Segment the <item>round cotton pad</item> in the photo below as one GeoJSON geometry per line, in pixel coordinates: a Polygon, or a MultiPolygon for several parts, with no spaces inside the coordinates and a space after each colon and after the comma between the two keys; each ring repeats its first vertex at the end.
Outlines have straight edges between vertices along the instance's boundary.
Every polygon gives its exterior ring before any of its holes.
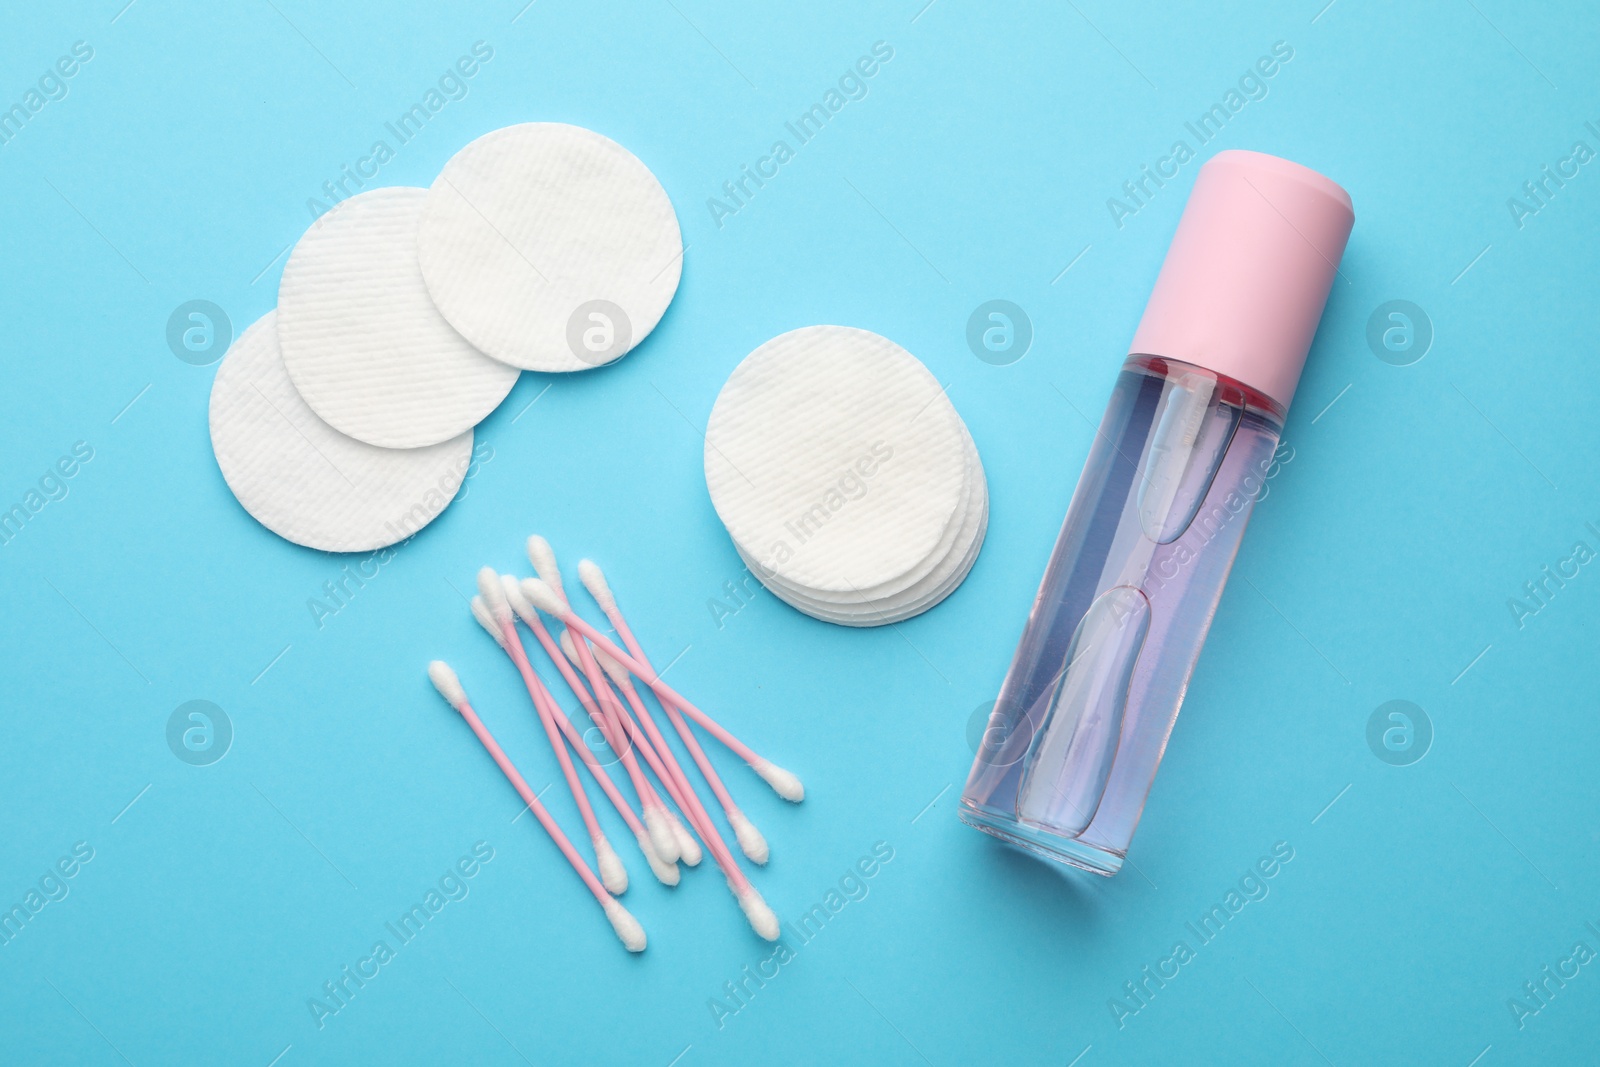
{"type": "Polygon", "coordinates": [[[969,508],[950,551],[937,561],[930,573],[902,591],[879,597],[816,593],[790,586],[773,576],[761,574],[757,564],[741,550],[740,556],[774,595],[800,610],[817,618],[839,624],[864,627],[895,623],[914,616],[938,604],[961,584],[975,562],[986,532],[988,511],[985,479],[975,449],[971,453],[968,477],[975,484],[969,508]]]}
{"type": "Polygon", "coordinates": [[[781,599],[818,618],[850,625],[877,625],[910,617],[936,604],[958,585],[972,565],[986,529],[989,500],[980,460],[965,427],[932,375],[907,351],[870,331],[821,325],[787,333],[759,347],[734,370],[713,408],[706,435],[705,467],[713,504],[752,572],[781,599]]]}
{"type": "Polygon", "coordinates": [[[430,190],[418,241],[418,255],[429,292],[445,318],[483,352],[511,366],[538,371],[579,371],[614,361],[640,342],[657,325],[679,284],[683,246],[670,198],[646,166],[620,145],[593,131],[558,123],[531,123],[502,128],[471,142],[448,162],[430,190]]]}
{"type": "Polygon", "coordinates": [[[296,245],[287,262],[279,290],[278,330],[284,363],[296,389],[318,416],[342,433],[373,445],[392,448],[424,447],[453,438],[474,426],[497,406],[516,382],[518,371],[480,353],[441,316],[429,296],[417,261],[416,237],[428,191],[414,188],[383,188],[344,200],[317,220],[296,245]]]}
{"type": "Polygon", "coordinates": [[[965,549],[977,518],[988,503],[976,450],[962,428],[967,457],[962,486],[962,495],[956,511],[934,548],[917,566],[888,582],[875,587],[856,587],[840,592],[805,587],[788,581],[780,574],[771,574],[772,582],[789,585],[808,597],[822,603],[851,606],[869,603],[876,605],[904,599],[910,591],[925,590],[951,557],[965,549]]]}
{"type": "MultiPolygon", "coordinates": [[[[796,586],[771,573],[760,575],[769,589],[784,600],[820,618],[843,623],[854,617],[861,620],[854,625],[876,625],[915,615],[939,602],[959,585],[974,562],[986,531],[988,512],[986,481],[975,448],[969,448],[967,501],[958,523],[953,524],[934,556],[915,572],[919,576],[913,581],[898,580],[877,590],[842,593],[821,592],[796,586]]],[[[741,548],[741,555],[755,572],[755,564],[741,548]]]]}
{"type": "Polygon", "coordinates": [[[409,537],[437,516],[457,493],[472,458],[472,431],[432,446],[403,450],[374,447],[339,433],[316,416],[291,383],[281,358],[274,312],[269,312],[234,341],[215,376],[209,406],[210,433],[217,461],[228,486],[247,511],[270,530],[295,543],[325,551],[348,552],[376,549],[409,537]]]}
{"type": "MultiPolygon", "coordinates": [[[[976,560],[986,528],[987,512],[986,507],[979,518],[976,535],[965,554],[949,561],[949,575],[937,587],[914,599],[901,603],[868,601],[847,607],[818,601],[798,594],[792,590],[774,585],[766,585],[774,595],[798,610],[826,622],[855,627],[868,627],[898,623],[927,611],[955,591],[966,577],[976,560]]],[[[741,557],[752,572],[756,572],[756,564],[741,553],[741,557]]]]}

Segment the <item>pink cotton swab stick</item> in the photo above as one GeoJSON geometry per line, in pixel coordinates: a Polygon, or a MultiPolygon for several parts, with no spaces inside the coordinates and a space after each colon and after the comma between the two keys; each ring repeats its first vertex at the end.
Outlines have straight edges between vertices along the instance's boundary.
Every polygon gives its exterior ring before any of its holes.
{"type": "MultiPolygon", "coordinates": [[[[615,697],[592,653],[604,655],[589,648],[586,642],[581,645],[574,642],[571,629],[562,632],[561,647],[569,659],[580,663],[602,705],[628,731],[673,799],[703,839],[716,832],[705,813],[698,796],[651,718],[646,714],[642,719],[646,729],[642,732],[638,723],[615,697]]],[[[676,831],[682,833],[686,851],[685,862],[692,866],[700,860],[699,848],[685,830],[678,826],[676,831]]]]}
{"type": "MultiPolygon", "coordinates": [[[[677,822],[638,767],[633,748],[628,739],[595,703],[556,647],[555,642],[513,577],[501,576],[506,597],[513,610],[533,632],[591,718],[601,730],[606,742],[620,758],[640,799],[644,820],[656,853],[666,862],[674,862],[681,857],[690,867],[700,863],[700,849],[677,822]]],[[[641,750],[655,770],[654,754],[646,748],[641,750]]]]}
{"type": "MultiPolygon", "coordinates": [[[[506,574],[502,579],[508,600],[513,610],[533,632],[591,718],[601,731],[607,743],[619,756],[640,799],[646,825],[658,853],[674,861],[682,857],[691,867],[699,863],[699,847],[691,843],[687,849],[683,846],[686,834],[639,768],[634,748],[602,709],[591,699],[587,690],[558,651],[554,640],[531,604],[522,593],[516,579],[506,574]]],[[[653,753],[642,750],[648,761],[653,753]]]]}
{"type": "MultiPolygon", "coordinates": [[[[650,802],[646,797],[641,797],[646,817],[645,823],[641,824],[599,763],[598,759],[557,703],[553,695],[540,679],[540,692],[546,708],[570,743],[580,754],[586,765],[632,828],[642,825],[653,842],[658,832],[651,821],[650,802]]],[[[537,616],[515,585],[515,579],[508,576],[500,576],[506,598],[514,613],[520,617],[537,616]]],[[[503,638],[485,610],[479,620],[501,646],[505,647],[503,638]]],[[[675,847],[669,847],[662,859],[675,863],[678,858],[675,847]]],[[[479,615],[482,596],[473,599],[474,614],[479,615]]],[[[603,722],[599,724],[608,744],[612,742],[603,722]]],[[[653,846],[653,851],[660,856],[662,850],[653,846]]]]}
{"type": "Polygon", "coordinates": [[[804,787],[797,776],[758,755],[667,684],[651,669],[640,662],[570,610],[563,599],[555,594],[546,583],[538,579],[523,579],[522,586],[524,594],[537,607],[575,629],[652,688],[664,703],[670,700],[743,760],[784,799],[798,803],[804,798],[804,787]]]}
{"type": "MultiPolygon", "coordinates": [[[[749,881],[711,821],[709,815],[693,790],[689,789],[686,795],[689,804],[684,811],[705,842],[751,925],[759,935],[768,940],[776,940],[779,930],[776,917],[749,881]]],[[[615,700],[603,675],[595,680],[596,694],[605,693],[607,698],[615,700]]],[[[570,643],[570,632],[563,637],[570,643]]],[[[651,722],[647,714],[644,721],[651,722]]]]}
{"type": "MultiPolygon", "coordinates": [[[[585,793],[578,805],[595,850],[597,866],[603,883],[615,896],[625,892],[628,883],[627,872],[593,815],[592,806],[586,810],[588,799],[585,793]]],[[[470,603],[473,616],[502,650],[515,662],[515,658],[482,596],[475,596],[470,603]]],[[[547,693],[535,674],[531,683],[526,675],[523,679],[542,725],[554,701],[545,701],[547,693]]],[[[615,787],[601,774],[597,779],[614,803],[620,798],[620,794],[613,795],[615,787]]],[[[565,748],[558,742],[551,742],[560,749],[558,755],[565,757],[565,748]]],[[[562,732],[570,736],[571,726],[562,732]]],[[[661,874],[652,862],[652,871],[661,874]]],[[[587,768],[594,774],[594,765],[587,768]]]]}
{"type": "MultiPolygon", "coordinates": [[[[624,746],[631,742],[643,756],[676,805],[688,816],[688,809],[679,781],[693,794],[671,748],[664,748],[658,753],[618,703],[604,705],[606,712],[628,731],[622,735],[624,746]]],[[[557,652],[535,609],[520,592],[516,601],[526,606],[525,620],[541,635],[541,643],[592,716],[596,713],[582,683],[577,681],[567,661],[580,662],[571,654],[572,644],[567,631],[562,634],[562,648],[568,652],[565,658],[557,652]]],[[[547,540],[538,535],[531,535],[526,542],[527,555],[537,574],[567,604],[566,597],[554,553],[547,540]]],[[[662,820],[678,844],[681,858],[688,866],[697,866],[703,856],[694,838],[663,804],[661,808],[662,820]]],[[[586,674],[591,672],[580,663],[586,674]]]]}
{"type": "MultiPolygon", "coordinates": [[[[724,855],[732,856],[694,788],[679,764],[672,764],[680,792],[689,800],[691,807],[685,808],[696,830],[712,849],[715,855],[719,848],[724,855]]],[[[602,669],[615,680],[617,676],[628,677],[626,670],[600,650],[594,649],[590,658],[591,668],[597,675],[602,669]]],[[[667,744],[646,708],[638,701],[633,704],[639,718],[660,747],[667,748],[667,744]]],[[[638,730],[627,710],[621,707],[603,674],[594,681],[596,689],[617,706],[618,714],[628,719],[631,728],[638,730]]],[[[577,654],[570,630],[563,633],[563,649],[570,649],[573,655],[577,654]]]]}
{"type": "MultiPolygon", "coordinates": [[[[712,827],[706,842],[747,920],[758,935],[769,941],[776,941],[780,931],[776,916],[733,859],[731,854],[712,827]]],[[[569,609],[562,598],[540,579],[525,579],[522,584],[524,593],[535,606],[567,624],[643,677],[640,666],[625,653],[569,609]]],[[[653,678],[645,679],[662,692],[682,700],[664,684],[653,678]]]]}
{"type": "MultiPolygon", "coordinates": [[[[693,733],[673,703],[663,702],[663,709],[716,797],[745,855],[757,864],[766,864],[771,852],[766,841],[748,817],[739,809],[693,733]]],[[[631,654],[654,673],[653,667],[627,623],[598,564],[586,559],[579,562],[580,579],[612,624],[631,654]]],[[[643,709],[642,701],[623,667],[606,657],[601,662],[637,710],[643,709]]]]}
{"type": "MultiPolygon", "coordinates": [[[[662,858],[653,845],[648,828],[640,820],[570,721],[541,682],[538,692],[532,694],[536,702],[542,698],[556,724],[573,748],[578,751],[586,766],[633,834],[652,872],[663,884],[674,886],[679,883],[680,874],[675,861],[662,858]]],[[[509,656],[504,641],[481,597],[474,597],[471,602],[472,613],[482,627],[509,656]]]]}
{"type": "MultiPolygon", "coordinates": [[[[682,808],[685,815],[704,841],[739,905],[757,934],[769,941],[778,940],[778,919],[739,867],[698,795],[683,774],[682,768],[677,768],[678,789],[682,790],[682,808]]],[[[562,646],[573,646],[595,686],[595,695],[603,702],[613,702],[619,717],[627,718],[627,710],[617,701],[593,657],[604,654],[594,648],[594,656],[585,656],[589,648],[574,642],[570,630],[562,634],[562,646]]],[[[666,742],[654,728],[654,720],[640,707],[643,719],[661,748],[666,750],[666,742]]]]}
{"type": "MultiPolygon", "coordinates": [[[[718,801],[742,851],[754,864],[765,865],[770,857],[770,849],[764,837],[749,818],[738,808],[699,743],[673,704],[666,702],[663,707],[677,732],[718,801]]],[[[604,652],[596,649],[594,656],[640,718],[649,718],[649,714],[627,670],[604,652]]],[[[641,652],[635,652],[639,662],[650,665],[641,652]]]]}
{"type": "Polygon", "coordinates": [[[534,674],[515,632],[513,617],[497,572],[486,566],[478,572],[478,585],[482,603],[503,639],[500,643],[515,665],[534,703],[539,718],[560,765],[596,851],[597,864],[607,888],[614,894],[624,891],[627,884],[626,869],[603,833],[567,750],[567,746],[539,694],[542,684],[534,674]]]}
{"type": "MultiPolygon", "coordinates": [[[[785,799],[795,803],[803,799],[803,787],[797,776],[761,758],[707,715],[686,701],[661,698],[662,706],[724,808],[744,849],[754,859],[751,847],[764,854],[766,845],[754,827],[733,803],[720,778],[704,756],[703,750],[679,715],[679,710],[689,713],[705,728],[748,763],[785,799]]],[[[659,677],[627,623],[599,566],[586,558],[578,564],[580,579],[622,639],[632,657],[655,677],[659,677]]]]}
{"type": "Polygon", "coordinates": [[[508,758],[472,708],[455,672],[445,662],[436,660],[429,664],[428,672],[431,681],[440,694],[463,718],[600,905],[618,937],[630,952],[642,952],[648,943],[640,923],[618,902],[613,898],[580,855],[508,758]]]}

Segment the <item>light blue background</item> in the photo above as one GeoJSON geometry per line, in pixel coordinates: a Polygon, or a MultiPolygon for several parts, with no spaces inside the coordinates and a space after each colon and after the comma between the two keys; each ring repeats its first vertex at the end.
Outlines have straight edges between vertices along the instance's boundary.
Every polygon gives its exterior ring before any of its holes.
{"type": "MultiPolygon", "coordinates": [[[[96,0],[13,8],[0,39],[0,100],[9,106],[78,39],[95,57],[0,153],[4,418],[0,424],[0,504],[7,508],[80,439],[95,456],[0,554],[6,628],[0,903],[9,908],[77,840],[95,856],[0,954],[0,1059],[7,1063],[563,1063],[1544,1064],[1592,1058],[1600,1012],[1600,962],[1587,966],[1519,1029],[1506,1002],[1600,924],[1595,612],[1600,583],[1591,563],[1520,629],[1506,603],[1600,524],[1593,341],[1600,171],[1591,163],[1519,230],[1505,202],[1600,120],[1599,21],[1583,4],[1305,2],[985,5],[966,0],[760,5],[671,0],[410,5],[96,0]],[[576,122],[618,139],[652,167],[677,205],[688,249],[678,298],[649,341],[615,368],[553,381],[529,374],[478,432],[494,451],[457,502],[319,630],[306,606],[344,561],[286,544],[256,524],[230,497],[209,450],[205,406],[214,371],[177,360],[163,339],[168,314],[186,299],[215,300],[240,331],[272,306],[283,252],[310,220],[305,203],[479,39],[495,57],[376,180],[426,186],[452,152],[486,130],[531,119],[576,122]],[[1358,221],[1285,433],[1296,454],[1256,513],[1124,873],[1112,881],[1060,875],[957,824],[953,810],[970,761],[968,718],[996,692],[1110,388],[1198,165],[1117,228],[1105,204],[1279,40],[1295,55],[1210,146],[1269,150],[1325,171],[1353,193],[1358,221]],[[537,789],[557,775],[513,676],[463,606],[477,565],[525,569],[518,546],[532,531],[605,565],[638,631],[686,692],[807,781],[808,800],[789,807],[719,750],[715,757],[774,851],[756,883],[786,921],[812,907],[879,840],[895,858],[719,1030],[707,1002],[766,955],[709,866],[666,891],[634,860],[628,903],[652,937],[642,959],[626,955],[466,730],[425,684],[425,661],[447,656],[537,789]],[[819,321],[868,327],[905,344],[943,380],[982,452],[993,498],[988,544],[965,586],[935,611],[891,630],[849,631],[808,620],[764,594],[718,628],[707,605],[742,569],[703,491],[700,432],[720,384],[742,355],[778,332],[819,321]],[[705,205],[878,40],[895,50],[869,88],[720,229],[705,205]],[[306,1004],[479,839],[496,858],[321,1031],[306,1004]],[[226,758],[200,769],[174,759],[163,734],[172,709],[193,698],[217,702],[236,730],[226,758]],[[1020,363],[988,366],[965,346],[968,313],[993,297],[1025,307],[1037,336],[1020,363]],[[1395,768],[1367,748],[1368,715],[1396,697],[1424,707],[1437,734],[1424,760],[1395,768]],[[1420,363],[1388,366],[1366,344],[1367,317],[1391,298],[1419,303],[1437,334],[1420,363]],[[1210,946],[1185,929],[1280,840],[1295,856],[1210,946]],[[1120,1030],[1107,1001],[1182,938],[1197,957],[1120,1030]]],[[[578,824],[560,785],[545,796],[569,828],[578,824]]]]}

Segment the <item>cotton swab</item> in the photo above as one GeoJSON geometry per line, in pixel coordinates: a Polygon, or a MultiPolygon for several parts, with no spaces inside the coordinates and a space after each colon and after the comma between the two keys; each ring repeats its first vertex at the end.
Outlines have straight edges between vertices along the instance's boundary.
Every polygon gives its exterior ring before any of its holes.
{"type": "MultiPolygon", "coordinates": [[[[761,937],[774,941],[778,935],[777,919],[740,868],[681,769],[677,768],[679,788],[682,792],[684,812],[703,840],[752,926],[761,937]]],[[[586,670],[591,673],[597,698],[604,701],[616,699],[594,658],[581,656],[587,647],[573,641],[570,630],[563,634],[563,648],[569,648],[576,657],[587,659],[586,670]]],[[[665,744],[643,706],[639,704],[638,711],[660,747],[665,749],[665,744]]],[[[629,713],[618,704],[618,714],[624,717],[629,713]]],[[[595,656],[604,654],[594,649],[595,656]]]]}
{"type": "MultiPolygon", "coordinates": [[[[677,732],[718,801],[742,851],[752,861],[760,865],[766,864],[770,857],[770,849],[764,837],[747,816],[737,806],[700,745],[674,705],[667,701],[663,707],[677,732]]],[[[648,716],[648,712],[627,670],[604,652],[597,649],[594,654],[599,664],[641,718],[648,716]]],[[[641,653],[637,653],[640,662],[649,665],[641,653]]]]}
{"type": "Polygon", "coordinates": [[[641,952],[646,948],[647,938],[641,924],[618,902],[611,896],[545,808],[473,710],[455,672],[442,661],[434,660],[428,667],[429,678],[440,694],[463,718],[600,905],[620,940],[629,952],[641,952]]]}
{"type": "MultiPolygon", "coordinates": [[[[578,565],[580,580],[616,630],[631,655],[655,675],[654,670],[622,613],[602,571],[593,561],[584,558],[578,565]]],[[[682,702],[681,710],[694,716],[706,728],[746,760],[785,799],[796,803],[803,799],[803,788],[797,776],[756,757],[759,763],[751,761],[753,753],[692,705],[682,702]],[[762,765],[768,769],[763,774],[762,765]]],[[[726,808],[731,803],[717,776],[703,756],[697,741],[682,722],[672,701],[664,701],[663,706],[677,730],[726,808]]],[[[733,822],[733,811],[728,811],[729,819],[733,822]]]]}
{"type": "Polygon", "coordinates": [[[654,671],[644,665],[570,610],[566,603],[541,579],[523,579],[522,591],[534,605],[585,636],[597,647],[605,651],[653,689],[663,701],[670,700],[742,759],[784,799],[798,803],[804,798],[804,787],[797,776],[761,757],[659,678],[654,671]]]}
{"type": "Polygon", "coordinates": [[[627,871],[602,831],[568,753],[567,748],[541,696],[542,684],[534,673],[515,633],[513,617],[497,572],[484,566],[478,573],[478,587],[482,602],[503,638],[501,645],[516,666],[532,699],[551,746],[555,753],[596,851],[597,864],[608,889],[614,894],[622,892],[627,886],[627,871]]]}
{"type": "MultiPolygon", "coordinates": [[[[585,827],[590,833],[601,877],[608,890],[618,895],[626,890],[628,882],[626,869],[596,822],[585,817],[585,827]]],[[[513,655],[481,596],[474,596],[470,603],[472,615],[508,656],[513,655]]],[[[544,691],[542,683],[527,686],[541,721],[551,712],[553,702],[544,691]]],[[[603,772],[595,776],[614,803],[621,802],[620,810],[626,822],[631,810],[603,772]]],[[[651,869],[659,877],[664,873],[651,861],[651,869]]],[[[570,736],[573,732],[569,723],[563,731],[570,736]]],[[[587,801],[586,795],[580,805],[580,814],[587,801]]],[[[639,821],[635,818],[630,823],[630,829],[639,821]]],[[[646,853],[648,863],[652,853],[646,853]]],[[[596,769],[590,766],[591,774],[596,769]]]]}
{"type": "MultiPolygon", "coordinates": [[[[769,941],[776,941],[781,931],[776,916],[737,864],[713,827],[705,826],[701,830],[710,830],[709,836],[703,835],[707,846],[725,877],[729,887],[751,926],[759,936],[769,941]]],[[[522,583],[523,592],[535,607],[557,618],[623,663],[641,677],[646,677],[639,665],[621,650],[573,612],[552,588],[540,579],[525,579],[522,583]]],[[[684,699],[654,677],[652,671],[648,681],[667,697],[680,701],[684,699]]],[[[685,797],[692,804],[696,803],[695,798],[685,797]]]]}
{"type": "MultiPolygon", "coordinates": [[[[647,792],[640,792],[640,801],[645,819],[645,829],[655,853],[667,862],[677,862],[678,854],[677,843],[669,837],[664,837],[664,830],[658,823],[662,821],[650,806],[660,801],[647,792]]],[[[558,726],[566,719],[566,725],[562,727],[562,732],[584,759],[592,773],[608,785],[612,777],[600,768],[600,762],[560,708],[549,688],[542,686],[547,707],[554,710],[558,726]]],[[[538,616],[517,587],[517,580],[509,574],[501,574],[501,586],[506,592],[506,601],[518,617],[538,616]]],[[[622,752],[611,738],[610,729],[606,728],[606,720],[594,720],[607,744],[613,747],[614,752],[622,752]]],[[[629,768],[627,757],[622,757],[622,762],[634,784],[634,790],[638,793],[638,779],[634,775],[634,768],[629,768]]],[[[610,785],[606,791],[608,795],[616,791],[616,785],[610,785]]],[[[584,707],[589,710],[589,704],[584,700],[584,707]]],[[[590,712],[590,718],[594,718],[594,712],[590,712]]]]}
{"type": "MultiPolygon", "coordinates": [[[[540,688],[548,710],[565,737],[579,753],[586,766],[633,834],[652,872],[664,885],[676,886],[681,876],[674,859],[663,858],[654,847],[648,829],[632,809],[559,706],[541,682],[540,688]]],[[[471,608],[475,619],[509,656],[505,641],[481,597],[472,597],[471,608]]]]}
{"type": "MultiPolygon", "coordinates": [[[[685,799],[684,812],[701,836],[754,930],[767,941],[776,940],[779,932],[776,916],[739,867],[686,778],[679,782],[685,799]]],[[[610,697],[609,688],[603,676],[595,679],[596,694],[605,694],[601,699],[610,697]]],[[[644,715],[644,722],[650,723],[649,715],[644,715]]],[[[598,672],[599,668],[590,660],[593,669],[598,672]]],[[[620,714],[627,714],[624,708],[620,714]]]]}
{"type": "MultiPolygon", "coordinates": [[[[674,800],[703,838],[716,831],[705,814],[693,787],[654,723],[646,713],[640,718],[646,728],[642,733],[638,723],[614,696],[601,668],[592,655],[586,642],[580,646],[572,639],[572,630],[563,630],[560,645],[568,659],[580,665],[599,701],[633,738],[674,800]]],[[[692,836],[674,819],[671,828],[683,848],[684,861],[693,867],[700,861],[700,851],[692,836]]]]}
{"type": "MultiPolygon", "coordinates": [[[[585,709],[618,757],[632,782],[657,852],[666,858],[681,859],[692,868],[702,860],[698,845],[684,845],[683,829],[645,777],[634,754],[635,746],[604,705],[596,705],[563,657],[557,653],[554,640],[514,577],[505,574],[500,578],[506,587],[506,598],[512,608],[533,633],[585,709]]],[[[652,769],[657,768],[647,744],[642,752],[652,769]]],[[[671,795],[677,802],[677,792],[671,795]]]]}
{"type": "MultiPolygon", "coordinates": [[[[685,799],[684,810],[691,824],[707,844],[717,862],[725,871],[732,862],[731,853],[681,766],[674,760],[670,766],[676,778],[678,793],[685,799]]],[[[627,719],[632,729],[638,729],[627,709],[622,707],[595,658],[605,654],[597,650],[588,650],[586,642],[582,647],[593,654],[587,659],[587,669],[591,674],[597,694],[616,705],[619,715],[627,719]]],[[[661,749],[671,752],[645,707],[637,701],[634,706],[651,737],[661,749]]],[[[563,633],[563,648],[576,658],[578,652],[569,630],[563,633]]]]}
{"type": "Polygon", "coordinates": [[[529,535],[526,544],[526,552],[530,562],[539,578],[545,581],[562,600],[567,600],[554,553],[548,541],[540,535],[529,535]]]}
{"type": "MultiPolygon", "coordinates": [[[[678,709],[688,713],[710,732],[749,763],[783,798],[797,803],[803,799],[803,786],[797,776],[762,759],[698,709],[684,701],[662,700],[663,707],[697,763],[708,776],[708,780],[732,823],[737,807],[727,810],[732,803],[715,772],[703,757],[703,751],[678,714],[678,709]]],[[[654,676],[659,678],[627,623],[599,566],[585,558],[578,564],[580,579],[622,639],[630,654],[654,676]]],[[[748,833],[735,826],[742,847],[748,833]]],[[[748,832],[759,838],[752,825],[745,819],[748,832]]]]}
{"type": "MultiPolygon", "coordinates": [[[[639,735],[638,728],[619,704],[616,709],[617,716],[630,732],[622,738],[624,745],[632,741],[680,809],[688,816],[689,812],[683,792],[693,793],[670,747],[655,753],[651,740],[639,735]]],[[[578,682],[562,656],[558,654],[537,612],[519,590],[519,596],[512,599],[513,606],[535,632],[541,643],[592,716],[596,710],[587,702],[583,685],[578,682]],[[526,606],[526,613],[517,607],[518,603],[526,606]]],[[[545,581],[565,604],[566,598],[554,552],[546,539],[536,534],[528,537],[526,544],[527,555],[539,578],[545,581]]],[[[678,844],[680,857],[688,866],[697,866],[702,857],[700,849],[694,838],[662,804],[662,820],[678,844]]],[[[570,640],[564,632],[562,646],[573,663],[579,662],[572,653],[570,640]]]]}
{"type": "MultiPolygon", "coordinates": [[[[663,702],[663,709],[718,800],[742,850],[756,864],[766,864],[771,853],[766,841],[748,817],[739,809],[693,733],[673,703],[663,702]]],[[[580,579],[619,634],[628,650],[639,662],[654,672],[653,667],[627,623],[599,566],[586,558],[578,566],[580,579]]],[[[644,715],[642,702],[625,669],[604,653],[600,651],[597,656],[608,674],[613,678],[639,713],[644,715]]]]}
{"type": "MultiPolygon", "coordinates": [[[[645,824],[656,853],[664,862],[673,862],[682,857],[689,866],[698,865],[700,858],[698,846],[689,841],[689,849],[685,851],[681,828],[640,771],[627,735],[618,731],[605,712],[590,700],[588,693],[556,648],[554,641],[533,607],[522,593],[515,579],[508,575],[501,577],[506,598],[512,609],[534,633],[590,716],[601,730],[607,742],[619,755],[639,797],[645,824]]],[[[647,761],[652,754],[646,751],[647,761]]]]}
{"type": "MultiPolygon", "coordinates": [[[[607,697],[616,701],[616,697],[611,691],[611,686],[605,684],[605,677],[610,677],[613,684],[627,695],[627,700],[645,729],[658,749],[671,750],[648,708],[640,698],[628,670],[598,648],[590,649],[588,643],[584,640],[584,650],[591,654],[590,669],[598,673],[603,672],[603,676],[594,681],[595,688],[604,690],[607,697]]],[[[703,839],[717,832],[718,841],[726,849],[726,844],[706,810],[683,768],[675,758],[671,765],[678,780],[678,789],[688,797],[693,798],[694,812],[694,827],[703,839]]],[[[754,835],[754,839],[747,833],[746,837],[739,837],[739,823],[730,817],[730,824],[734,826],[734,837],[738,838],[741,851],[759,864],[766,864],[765,839],[740,812],[739,817],[754,835]]],[[[569,656],[578,656],[578,649],[574,648],[570,629],[562,634],[562,649],[568,649],[569,656]]],[[[712,771],[712,776],[706,780],[720,786],[720,779],[715,779],[715,771],[712,771]]],[[[723,813],[727,813],[733,802],[730,797],[723,808],[723,813]]],[[[702,773],[710,768],[705,763],[701,763],[702,773]]],[[[670,711],[672,704],[665,702],[661,705],[670,711]]],[[[617,704],[623,715],[629,715],[628,711],[617,704]]],[[[734,805],[733,812],[738,814],[738,809],[734,805]]]]}

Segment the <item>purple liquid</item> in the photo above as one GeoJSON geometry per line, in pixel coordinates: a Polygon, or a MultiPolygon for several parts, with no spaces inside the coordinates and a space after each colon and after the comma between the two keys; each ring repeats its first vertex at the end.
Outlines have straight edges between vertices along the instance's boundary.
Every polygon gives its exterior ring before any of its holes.
{"type": "Polygon", "coordinates": [[[960,816],[968,824],[1030,851],[1107,876],[1120,869],[1252,509],[1272,474],[1283,417],[1276,404],[1238,382],[1187,363],[1133,355],[1121,372],[961,799],[960,816]]]}

